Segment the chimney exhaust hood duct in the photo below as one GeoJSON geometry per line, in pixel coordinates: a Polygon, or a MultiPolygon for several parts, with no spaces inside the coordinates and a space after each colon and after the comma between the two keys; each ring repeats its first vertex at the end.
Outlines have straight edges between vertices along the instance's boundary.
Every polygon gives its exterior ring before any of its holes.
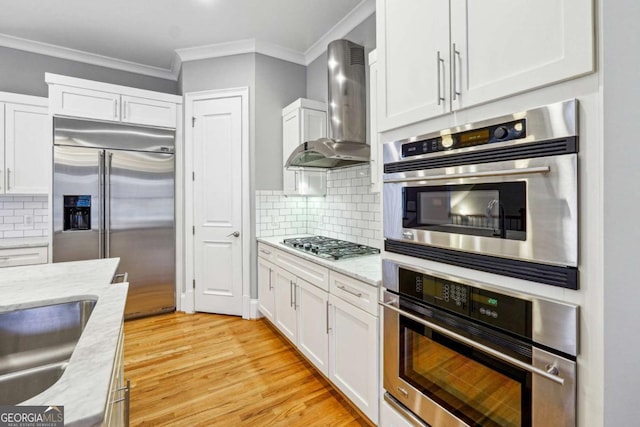
{"type": "Polygon", "coordinates": [[[370,148],[366,141],[366,99],[365,60],[364,47],[347,40],[337,40],[330,43],[327,48],[328,60],[328,108],[329,138],[321,138],[317,140],[305,142],[296,148],[285,163],[285,168],[337,168],[367,163],[370,159],[370,148]]]}

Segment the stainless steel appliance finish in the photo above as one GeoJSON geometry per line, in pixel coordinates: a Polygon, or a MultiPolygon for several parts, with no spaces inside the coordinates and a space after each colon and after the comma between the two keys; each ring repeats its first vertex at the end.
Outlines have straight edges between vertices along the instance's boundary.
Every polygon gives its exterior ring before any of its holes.
{"type": "MultiPolygon", "coordinates": [[[[385,164],[400,162],[404,162],[443,156],[448,156],[463,153],[491,150],[517,145],[523,145],[577,135],[578,126],[577,111],[577,101],[573,99],[525,111],[476,122],[392,142],[385,143],[383,150],[383,160],[385,164]],[[408,157],[402,156],[402,146],[407,143],[441,137],[458,133],[471,131],[523,119],[526,121],[526,135],[520,138],[467,147],[459,147],[451,146],[449,150],[408,157]]],[[[401,178],[402,174],[385,174],[385,179],[401,178]]]]}
{"type": "Polygon", "coordinates": [[[24,401],[42,392],[54,384],[62,375],[96,303],[96,300],[83,300],[23,309],[0,313],[0,405],[14,405],[24,401]]]}
{"type": "Polygon", "coordinates": [[[390,143],[384,145],[383,226],[386,250],[453,264],[573,289],[578,289],[578,187],[577,100],[571,100],[544,107],[390,143]]]}
{"type": "Polygon", "coordinates": [[[329,137],[303,143],[291,154],[284,167],[338,168],[369,162],[370,158],[370,148],[366,141],[366,92],[364,47],[347,40],[337,40],[330,43],[327,48],[328,58],[328,90],[329,137]]]}
{"type": "Polygon", "coordinates": [[[338,260],[373,254],[379,254],[379,249],[347,241],[320,236],[313,236],[309,237],[284,239],[283,244],[319,257],[331,260],[338,260]]]}
{"type": "Polygon", "coordinates": [[[575,357],[578,353],[578,306],[490,286],[421,268],[384,260],[383,265],[383,279],[380,304],[383,308],[384,360],[384,387],[395,399],[430,425],[445,426],[497,425],[504,426],[576,426],[576,366],[575,357]],[[428,279],[440,282],[445,290],[430,303],[427,297],[420,299],[421,294],[427,295],[428,279]],[[507,336],[499,325],[515,325],[507,336]],[[487,397],[493,395],[499,396],[498,402],[487,397]]]}
{"type": "MultiPolygon", "coordinates": [[[[383,218],[384,238],[521,260],[564,266],[578,266],[578,234],[577,155],[562,155],[557,156],[495,162],[399,173],[392,178],[386,176],[383,187],[384,197],[383,218]],[[406,188],[421,188],[426,195],[430,187],[450,186],[454,188],[470,185],[503,183],[520,182],[525,183],[526,195],[526,240],[512,239],[489,235],[462,234],[461,227],[440,231],[417,228],[404,228],[403,223],[404,212],[403,199],[406,188]]],[[[443,215],[448,216],[453,214],[447,210],[443,215]]]]}
{"type": "Polygon", "coordinates": [[[101,258],[120,257],[119,274],[128,273],[129,291],[125,313],[127,318],[175,310],[175,300],[174,149],[175,132],[170,130],[54,117],[55,144],[54,149],[53,219],[53,262],[59,262],[101,258]],[[86,227],[76,228],[65,220],[69,202],[84,206],[89,212],[86,227]]]}

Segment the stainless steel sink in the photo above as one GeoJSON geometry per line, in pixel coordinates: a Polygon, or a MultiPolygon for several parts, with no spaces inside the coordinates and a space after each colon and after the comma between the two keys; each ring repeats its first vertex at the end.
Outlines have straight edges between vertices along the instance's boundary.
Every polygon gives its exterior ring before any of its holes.
{"type": "Polygon", "coordinates": [[[0,313],[0,405],[13,405],[24,401],[44,391],[56,382],[62,375],[94,307],[97,300],[83,300],[23,309],[0,313]]]}

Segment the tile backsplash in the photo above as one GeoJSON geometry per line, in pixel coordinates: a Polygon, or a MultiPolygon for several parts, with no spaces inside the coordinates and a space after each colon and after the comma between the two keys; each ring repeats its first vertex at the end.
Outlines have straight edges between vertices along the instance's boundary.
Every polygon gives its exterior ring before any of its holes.
{"type": "Polygon", "coordinates": [[[302,234],[323,235],[329,237],[346,240],[379,248],[382,246],[382,228],[380,194],[370,192],[370,167],[366,165],[344,169],[328,170],[327,175],[327,193],[325,197],[285,197],[281,191],[256,191],[256,233],[259,238],[279,235],[302,234]]]}
{"type": "Polygon", "coordinates": [[[48,197],[39,195],[29,196],[24,196],[0,196],[0,238],[6,238],[45,237],[49,235],[48,214],[48,197]]]}

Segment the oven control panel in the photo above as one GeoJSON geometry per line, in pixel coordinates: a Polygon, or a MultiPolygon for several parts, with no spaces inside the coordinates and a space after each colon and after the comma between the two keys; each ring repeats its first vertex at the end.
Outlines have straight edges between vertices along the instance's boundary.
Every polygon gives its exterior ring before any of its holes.
{"type": "Polygon", "coordinates": [[[531,337],[531,302],[496,292],[443,279],[402,268],[399,268],[399,290],[400,294],[419,300],[424,303],[477,320],[526,337],[531,337]]]}
{"type": "Polygon", "coordinates": [[[446,151],[488,144],[520,139],[526,137],[526,119],[522,119],[462,132],[442,135],[435,138],[426,139],[413,142],[407,142],[402,145],[402,157],[406,158],[430,153],[446,151]]]}

